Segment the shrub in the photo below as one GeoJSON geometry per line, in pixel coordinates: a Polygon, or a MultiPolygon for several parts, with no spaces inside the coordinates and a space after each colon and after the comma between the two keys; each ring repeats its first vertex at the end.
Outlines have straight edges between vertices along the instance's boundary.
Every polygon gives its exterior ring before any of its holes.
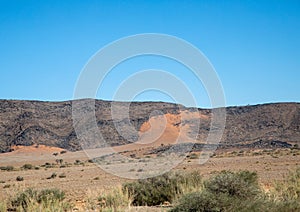
{"type": "Polygon", "coordinates": [[[0,170],[7,171],[13,171],[14,169],[14,167],[12,166],[2,166],[1,165],[0,170]]]}
{"type": "Polygon", "coordinates": [[[13,206],[13,211],[17,210],[26,211],[65,211],[68,209],[70,209],[70,205],[67,204],[63,202],[63,201],[65,197],[65,193],[64,192],[57,189],[47,189],[39,191],[39,192],[30,188],[18,194],[17,195],[11,202],[12,208],[13,206]]]}
{"type": "Polygon", "coordinates": [[[172,209],[173,212],[182,211],[241,211],[256,211],[260,210],[260,208],[264,201],[260,198],[259,194],[259,188],[257,180],[257,174],[253,172],[245,171],[236,172],[236,173],[229,171],[222,171],[204,182],[204,190],[196,192],[185,195],[179,200],[175,208],[172,209]]]}
{"type": "Polygon", "coordinates": [[[264,201],[260,198],[254,199],[242,199],[238,197],[234,196],[230,196],[229,194],[225,193],[214,193],[204,190],[200,192],[196,192],[184,195],[179,201],[177,205],[170,211],[175,212],[182,212],[197,211],[201,212],[216,211],[237,211],[235,212],[242,211],[268,211],[263,209],[262,205],[264,205],[264,201]]]}
{"type": "Polygon", "coordinates": [[[48,162],[45,163],[45,164],[40,167],[50,168],[53,168],[54,166],[54,165],[48,162]]]}
{"type": "Polygon", "coordinates": [[[37,199],[37,192],[32,189],[28,188],[30,189],[25,190],[25,191],[18,194],[17,195],[11,202],[12,207],[17,208],[21,208],[26,211],[27,208],[31,202],[37,199]]]}
{"type": "Polygon", "coordinates": [[[61,173],[59,176],[59,178],[66,178],[66,174],[65,173],[61,173]]]}
{"type": "Polygon", "coordinates": [[[94,163],[94,160],[93,159],[89,159],[88,162],[90,163],[94,163]]]}
{"type": "Polygon", "coordinates": [[[205,182],[205,188],[210,192],[218,194],[223,193],[227,194],[231,196],[235,196],[241,198],[247,198],[252,197],[258,194],[259,190],[259,187],[257,179],[257,174],[254,172],[245,171],[241,171],[236,173],[229,171],[223,171],[218,174],[214,176],[209,180],[205,182]]]}
{"type": "Polygon", "coordinates": [[[127,190],[122,190],[122,188],[115,188],[115,189],[109,192],[98,197],[98,204],[101,208],[110,209],[112,209],[108,211],[124,211],[124,208],[129,207],[131,204],[132,200],[127,190]]]}
{"type": "Polygon", "coordinates": [[[55,173],[51,173],[53,174],[49,177],[46,178],[48,179],[53,179],[57,177],[57,174],[55,173]]]}
{"type": "Polygon", "coordinates": [[[63,163],[63,159],[57,159],[55,160],[57,164],[62,164],[63,163]]]}
{"type": "Polygon", "coordinates": [[[24,164],[21,168],[25,170],[29,170],[34,168],[32,164],[24,164]]]}
{"type": "Polygon", "coordinates": [[[23,177],[19,176],[17,176],[16,179],[18,181],[23,181],[25,179],[23,177]]]}
{"type": "Polygon", "coordinates": [[[64,154],[68,152],[66,150],[62,150],[60,153],[60,154],[64,154]]]}
{"type": "Polygon", "coordinates": [[[187,158],[192,159],[198,159],[200,157],[195,153],[193,153],[187,156],[189,157],[187,158]]]}
{"type": "Polygon", "coordinates": [[[163,175],[151,178],[139,180],[137,182],[133,182],[127,183],[123,185],[123,190],[129,192],[133,197],[133,205],[146,205],[151,206],[163,204],[165,202],[172,202],[181,194],[185,192],[191,188],[196,189],[200,187],[201,183],[201,178],[199,173],[195,173],[190,174],[168,173],[163,175]]]}
{"type": "Polygon", "coordinates": [[[40,203],[46,204],[50,204],[57,201],[59,202],[64,200],[65,196],[65,194],[64,192],[57,189],[47,189],[40,191],[37,196],[37,202],[40,203]]]}
{"type": "Polygon", "coordinates": [[[300,201],[300,166],[299,168],[294,171],[295,172],[290,172],[289,176],[282,182],[275,185],[275,188],[273,192],[274,197],[283,201],[295,200],[300,201]]]}
{"type": "Polygon", "coordinates": [[[178,205],[173,209],[170,211],[175,212],[195,211],[203,212],[201,211],[220,211],[219,207],[218,206],[218,200],[216,199],[214,194],[207,192],[195,192],[183,196],[180,200],[178,205]]]}
{"type": "Polygon", "coordinates": [[[294,173],[292,173],[290,178],[284,183],[280,185],[284,188],[289,188],[292,190],[284,189],[279,192],[279,188],[274,192],[278,195],[267,194],[267,195],[260,190],[258,186],[256,173],[246,171],[242,171],[234,173],[229,171],[223,171],[204,182],[204,190],[185,195],[178,201],[176,205],[171,211],[175,212],[180,211],[184,212],[193,211],[245,211],[245,212],[252,211],[267,211],[271,212],[276,211],[300,211],[300,207],[299,196],[295,195],[300,193],[293,189],[297,189],[298,185],[293,183],[299,182],[300,176],[300,168],[294,173]]]}
{"type": "Polygon", "coordinates": [[[3,186],[4,190],[6,188],[10,188],[12,186],[9,184],[7,184],[3,186]]]}

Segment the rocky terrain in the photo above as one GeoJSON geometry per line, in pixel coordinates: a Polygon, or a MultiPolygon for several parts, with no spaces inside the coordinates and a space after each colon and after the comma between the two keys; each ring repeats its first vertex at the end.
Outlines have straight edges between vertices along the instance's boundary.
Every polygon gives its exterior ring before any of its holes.
{"type": "MultiPolygon", "coordinates": [[[[165,142],[173,144],[178,136],[178,132],[182,131],[181,139],[187,139],[192,135],[197,135],[197,142],[204,143],[210,129],[210,124],[212,116],[212,111],[208,109],[187,108],[181,105],[161,102],[135,102],[131,103],[121,102],[117,102],[117,108],[121,111],[129,107],[129,118],[118,117],[113,119],[111,112],[111,102],[107,101],[95,100],[95,115],[98,128],[101,133],[104,140],[113,146],[118,146],[138,141],[145,137],[145,132],[151,127],[160,126],[161,122],[158,117],[166,117],[167,125],[162,135],[158,138],[159,144],[165,142]],[[116,128],[115,124],[119,125],[119,130],[123,131],[121,136],[116,128]],[[180,117],[184,115],[185,117],[183,121],[180,117]],[[128,127],[129,125],[133,126],[134,130],[128,127]],[[195,123],[199,121],[199,126],[195,123]]],[[[13,146],[20,145],[29,146],[35,144],[40,144],[57,147],[73,151],[81,149],[80,141],[77,137],[73,126],[72,113],[72,101],[58,102],[25,101],[11,100],[0,100],[0,152],[10,152],[13,146]]],[[[263,147],[269,144],[271,145],[288,146],[291,144],[300,143],[300,103],[276,103],[260,105],[237,107],[230,107],[226,108],[226,125],[221,142],[222,146],[239,147],[263,147]]],[[[94,142],[91,148],[104,146],[104,142],[94,142]]]]}

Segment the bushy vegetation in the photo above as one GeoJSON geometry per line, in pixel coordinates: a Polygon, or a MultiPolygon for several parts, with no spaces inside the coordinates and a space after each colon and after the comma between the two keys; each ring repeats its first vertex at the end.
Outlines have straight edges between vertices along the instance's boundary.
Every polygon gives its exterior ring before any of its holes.
{"type": "Polygon", "coordinates": [[[240,198],[250,198],[256,196],[259,192],[259,187],[257,179],[257,174],[254,172],[244,171],[236,172],[236,173],[229,171],[223,171],[218,174],[214,176],[210,179],[206,181],[205,181],[204,185],[206,190],[214,194],[225,194],[229,196],[234,196],[240,198]]]}
{"type": "MultiPolygon", "coordinates": [[[[201,191],[192,193],[185,195],[180,199],[175,207],[171,211],[175,212],[194,211],[203,211],[207,212],[214,211],[278,211],[300,211],[299,195],[298,191],[298,196],[296,195],[297,191],[295,185],[289,186],[289,183],[284,183],[280,186],[284,185],[293,190],[284,190],[278,189],[283,193],[266,193],[262,190],[259,187],[256,173],[247,171],[234,172],[228,171],[223,171],[204,182],[204,189],[201,191]]],[[[296,182],[300,183],[300,176],[296,173],[300,173],[299,169],[292,176],[292,183],[296,182]]]]}
{"type": "Polygon", "coordinates": [[[173,202],[178,196],[196,189],[200,189],[201,185],[201,178],[199,173],[195,172],[187,174],[181,174],[176,172],[174,173],[169,173],[159,176],[152,178],[144,179],[133,182],[127,183],[123,185],[123,191],[127,190],[131,196],[132,194],[133,201],[133,205],[146,205],[151,206],[156,205],[160,205],[166,202],[173,202]]]}
{"type": "Polygon", "coordinates": [[[97,200],[98,202],[98,204],[102,210],[105,209],[106,209],[109,211],[123,211],[121,210],[128,207],[132,204],[132,200],[131,197],[128,192],[129,191],[125,191],[118,187],[111,191],[107,193],[105,193],[99,196],[97,200]]]}
{"type": "Polygon", "coordinates": [[[21,168],[25,170],[30,170],[34,168],[35,167],[31,164],[24,164],[21,168]]]}
{"type": "Polygon", "coordinates": [[[14,169],[14,167],[12,166],[2,166],[1,165],[0,170],[7,171],[13,171],[14,169]]]}
{"type": "Polygon", "coordinates": [[[69,204],[65,202],[64,203],[65,193],[57,189],[47,189],[39,191],[31,189],[28,189],[24,191],[19,193],[14,199],[12,199],[10,203],[11,207],[10,209],[16,211],[66,211],[71,208],[70,204],[69,204]]]}

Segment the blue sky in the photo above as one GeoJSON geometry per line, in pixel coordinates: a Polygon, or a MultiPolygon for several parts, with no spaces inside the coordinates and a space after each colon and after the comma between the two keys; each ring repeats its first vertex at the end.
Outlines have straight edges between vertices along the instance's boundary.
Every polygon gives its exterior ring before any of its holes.
{"type": "MultiPolygon", "coordinates": [[[[76,82],[82,69],[92,55],[109,43],[126,36],[142,33],[163,33],[179,37],[189,42],[201,50],[215,67],[223,86],[226,98],[227,105],[242,105],[275,102],[300,102],[300,1],[279,0],[275,1],[197,1],[154,1],[87,1],[66,0],[62,1],[0,0],[0,99],[22,99],[60,101],[72,99],[76,82]]],[[[106,80],[99,90],[97,98],[111,99],[118,84],[129,76],[137,71],[148,68],[166,70],[180,78],[187,84],[197,100],[197,105],[201,107],[210,107],[209,100],[202,86],[194,82],[192,78],[184,74],[177,74],[188,70],[174,62],[155,57],[142,57],[119,65],[106,80]]],[[[171,98],[162,93],[149,91],[138,96],[135,100],[142,100],[171,101],[171,98]]]]}

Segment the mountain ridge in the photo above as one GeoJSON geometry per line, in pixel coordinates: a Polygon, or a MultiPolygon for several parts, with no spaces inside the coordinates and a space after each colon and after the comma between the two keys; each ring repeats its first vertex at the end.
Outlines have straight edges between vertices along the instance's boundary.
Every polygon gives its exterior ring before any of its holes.
{"type": "MultiPolygon", "coordinates": [[[[81,146],[73,127],[72,112],[72,105],[73,101],[88,101],[88,99],[80,99],[82,100],[59,101],[15,100],[0,100],[0,152],[6,152],[10,151],[12,146],[17,145],[23,145],[27,146],[35,144],[42,144],[66,149],[72,151],[80,150],[81,146]]],[[[234,106],[226,107],[226,125],[221,143],[226,144],[235,145],[260,141],[268,141],[275,140],[293,143],[300,143],[300,103],[293,102],[272,103],[243,106],[234,106]]],[[[154,111],[160,111],[160,115],[164,114],[173,117],[169,124],[172,128],[171,132],[179,128],[176,125],[186,126],[186,135],[193,135],[198,134],[197,139],[200,143],[205,141],[209,132],[212,113],[212,109],[206,109],[191,107],[186,107],[182,105],[171,103],[146,101],[148,102],[113,102],[122,110],[129,106],[129,119],[118,120],[118,123],[125,134],[133,142],[140,140],[140,136],[141,127],[148,124],[152,116],[156,116],[154,111]],[[179,119],[182,111],[188,114],[190,118],[183,123],[173,123],[174,119],[179,119]],[[133,125],[136,131],[129,130],[128,125],[133,125]],[[200,120],[200,125],[194,124],[200,120]],[[199,117],[193,114],[200,113],[199,117]]],[[[112,101],[100,100],[95,100],[95,113],[98,127],[105,140],[112,146],[124,145],[130,143],[129,141],[119,134],[114,125],[114,121],[111,115],[111,105],[112,101]]],[[[101,147],[102,144],[95,143],[93,147],[101,147]]],[[[173,137],[163,136],[167,139],[173,137]]]]}

